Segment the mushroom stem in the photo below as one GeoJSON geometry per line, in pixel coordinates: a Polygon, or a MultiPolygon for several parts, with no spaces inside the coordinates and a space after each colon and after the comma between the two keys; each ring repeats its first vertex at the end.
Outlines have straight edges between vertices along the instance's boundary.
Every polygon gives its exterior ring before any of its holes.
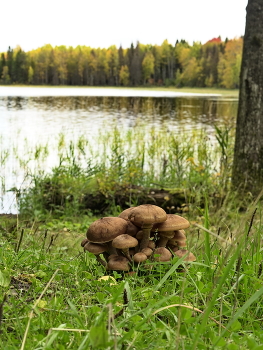
{"type": "Polygon", "coordinates": [[[163,236],[162,236],[158,239],[157,243],[157,247],[166,247],[168,240],[168,238],[163,236]]]}
{"type": "Polygon", "coordinates": [[[143,224],[142,228],[143,232],[143,236],[140,243],[140,251],[148,246],[150,239],[151,230],[153,225],[151,224],[143,224]]]}
{"type": "Polygon", "coordinates": [[[157,247],[166,247],[167,244],[170,238],[171,240],[174,236],[174,231],[163,231],[159,233],[159,238],[157,242],[157,247]]]}
{"type": "Polygon", "coordinates": [[[118,255],[116,248],[112,246],[112,241],[110,241],[106,243],[108,253],[111,255],[111,254],[115,254],[118,255]]]}
{"type": "Polygon", "coordinates": [[[132,262],[132,260],[129,252],[129,248],[125,248],[127,249],[123,248],[122,251],[126,258],[131,262],[132,262]]]}

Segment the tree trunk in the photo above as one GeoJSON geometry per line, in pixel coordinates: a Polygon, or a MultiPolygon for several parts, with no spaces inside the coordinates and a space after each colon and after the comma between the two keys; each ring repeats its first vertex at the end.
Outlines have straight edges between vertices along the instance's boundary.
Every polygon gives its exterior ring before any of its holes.
{"type": "Polygon", "coordinates": [[[244,190],[255,195],[259,193],[263,186],[263,24],[263,0],[249,0],[247,6],[246,27],[245,31],[243,52],[240,81],[239,100],[238,112],[236,130],[236,136],[233,168],[232,183],[235,189],[244,190]]]}

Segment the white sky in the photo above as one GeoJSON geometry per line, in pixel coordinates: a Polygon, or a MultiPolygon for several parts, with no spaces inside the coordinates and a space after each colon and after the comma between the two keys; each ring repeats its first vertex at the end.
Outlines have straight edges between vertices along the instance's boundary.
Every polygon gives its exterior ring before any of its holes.
{"type": "Polygon", "coordinates": [[[13,47],[19,45],[26,51],[40,47],[45,44],[73,46],[82,45],[107,48],[112,45],[127,47],[139,41],[143,44],[161,44],[166,38],[172,45],[178,40],[185,39],[191,44],[195,41],[205,42],[220,35],[223,41],[226,37],[230,39],[243,35],[245,28],[246,7],[248,0],[128,0],[9,0],[1,2],[0,37],[0,52],[6,51],[9,45],[13,47]]]}

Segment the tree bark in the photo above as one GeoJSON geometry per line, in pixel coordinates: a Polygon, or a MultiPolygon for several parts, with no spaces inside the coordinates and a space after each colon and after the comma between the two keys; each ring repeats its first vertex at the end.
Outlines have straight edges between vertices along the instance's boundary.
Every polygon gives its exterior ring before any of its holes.
{"type": "Polygon", "coordinates": [[[244,190],[255,195],[259,193],[263,186],[263,24],[263,0],[249,0],[246,8],[247,12],[242,61],[240,81],[239,102],[236,129],[236,134],[232,182],[235,189],[244,190]]]}

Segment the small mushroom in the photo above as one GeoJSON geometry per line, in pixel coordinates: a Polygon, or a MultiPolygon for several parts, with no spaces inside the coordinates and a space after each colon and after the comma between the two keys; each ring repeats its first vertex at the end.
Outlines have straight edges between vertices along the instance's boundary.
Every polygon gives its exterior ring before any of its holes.
{"type": "Polygon", "coordinates": [[[131,210],[129,216],[128,215],[129,220],[137,226],[141,227],[143,232],[143,236],[140,243],[140,249],[146,248],[148,246],[150,238],[151,230],[153,226],[153,224],[158,223],[160,223],[166,220],[167,216],[166,212],[161,208],[157,206],[149,204],[145,204],[134,208],[131,210]]]}
{"type": "Polygon", "coordinates": [[[118,254],[112,254],[108,256],[108,262],[110,259],[120,256],[118,254]]]}
{"type": "Polygon", "coordinates": [[[82,240],[81,243],[81,247],[84,247],[86,243],[88,243],[89,242],[87,238],[86,238],[82,240]]]}
{"type": "Polygon", "coordinates": [[[139,263],[143,262],[147,260],[147,255],[141,252],[136,253],[133,257],[133,261],[137,263],[139,263]]]}
{"type": "Polygon", "coordinates": [[[121,249],[124,254],[128,259],[130,261],[132,261],[129,251],[129,248],[133,248],[137,246],[138,244],[138,240],[135,238],[127,234],[122,234],[113,239],[112,244],[113,247],[119,249],[121,249]]]}
{"type": "Polygon", "coordinates": [[[177,242],[177,246],[181,248],[182,247],[187,247],[187,243],[186,240],[184,241],[179,241],[177,242]]]}
{"type": "Polygon", "coordinates": [[[189,262],[196,261],[196,257],[190,252],[186,250],[178,250],[174,252],[176,256],[177,255],[180,258],[184,257],[183,261],[189,262]]]}
{"type": "Polygon", "coordinates": [[[164,247],[157,247],[153,253],[153,257],[155,261],[163,262],[170,261],[172,255],[170,251],[164,247]]]}
{"type": "Polygon", "coordinates": [[[151,240],[150,240],[148,244],[148,247],[152,249],[154,249],[156,246],[155,242],[151,240]]]}
{"type": "Polygon", "coordinates": [[[151,248],[147,247],[145,248],[144,248],[140,251],[143,253],[148,257],[150,257],[152,255],[153,251],[151,248]]]}
{"type": "Polygon", "coordinates": [[[157,246],[160,247],[165,247],[169,239],[172,239],[174,236],[174,231],[184,229],[189,227],[190,225],[189,221],[182,217],[178,215],[171,214],[167,214],[167,218],[164,222],[157,224],[153,225],[155,226],[153,227],[158,229],[158,233],[160,237],[157,246]]]}
{"type": "Polygon", "coordinates": [[[98,244],[89,242],[85,244],[84,249],[85,250],[89,252],[94,254],[98,262],[102,264],[104,266],[106,266],[106,262],[100,256],[100,254],[104,253],[106,251],[106,247],[104,245],[100,244],[98,244]]]}
{"type": "Polygon", "coordinates": [[[179,247],[185,247],[187,246],[186,241],[186,237],[184,233],[186,231],[182,230],[178,230],[174,232],[174,237],[167,242],[167,246],[170,247],[176,246],[179,247]]]}
{"type": "Polygon", "coordinates": [[[122,256],[115,256],[117,257],[112,257],[108,262],[106,266],[107,271],[108,270],[123,271],[129,271],[130,269],[129,260],[126,258],[122,256]]]}

